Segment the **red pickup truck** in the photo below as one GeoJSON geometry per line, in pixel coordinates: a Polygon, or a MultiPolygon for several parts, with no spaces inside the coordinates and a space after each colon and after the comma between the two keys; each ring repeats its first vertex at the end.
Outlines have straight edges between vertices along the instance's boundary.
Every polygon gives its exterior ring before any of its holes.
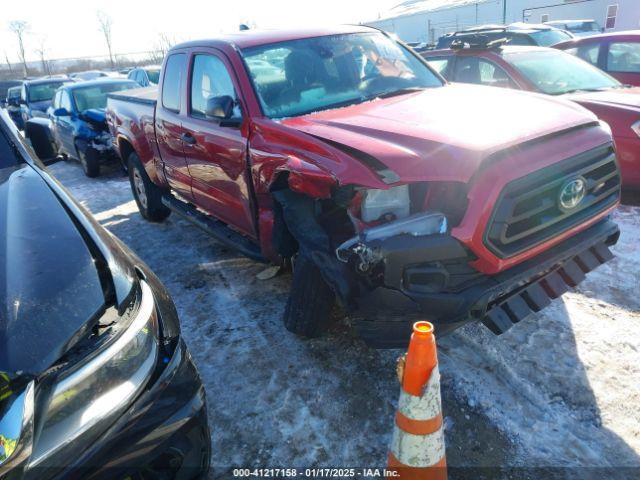
{"type": "Polygon", "coordinates": [[[470,321],[481,321],[498,335],[580,282],[587,273],[612,257],[609,247],[617,242],[619,230],[608,216],[620,200],[620,175],[610,132],[590,112],[572,103],[526,93],[463,85],[450,85],[418,55],[382,32],[366,27],[342,27],[324,30],[248,32],[177,45],[165,56],[158,90],[135,90],[109,95],[107,119],[119,153],[128,166],[133,194],[143,217],[159,222],[175,211],[251,258],[278,263],[293,259],[293,283],[283,319],[288,330],[311,337],[323,332],[336,297],[347,310],[361,336],[377,347],[397,347],[406,343],[414,318],[426,318],[438,323],[441,334],[470,321]]]}

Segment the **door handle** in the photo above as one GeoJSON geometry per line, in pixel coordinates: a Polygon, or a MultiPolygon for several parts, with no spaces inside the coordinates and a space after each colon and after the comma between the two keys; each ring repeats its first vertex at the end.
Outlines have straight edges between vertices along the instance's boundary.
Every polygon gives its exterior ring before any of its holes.
{"type": "Polygon", "coordinates": [[[195,138],[195,137],[188,133],[182,133],[180,137],[181,140],[186,144],[191,145],[195,145],[197,142],[195,138]]]}

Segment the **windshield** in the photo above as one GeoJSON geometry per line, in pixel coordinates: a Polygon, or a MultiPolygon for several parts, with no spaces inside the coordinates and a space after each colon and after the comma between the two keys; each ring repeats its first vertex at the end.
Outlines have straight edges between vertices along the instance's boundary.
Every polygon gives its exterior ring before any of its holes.
{"type": "Polygon", "coordinates": [[[274,118],[290,117],[327,109],[359,103],[381,96],[392,95],[423,88],[442,86],[442,82],[425,64],[406,49],[379,32],[318,37],[291,41],[250,48],[242,51],[265,115],[274,118]]]}
{"type": "Polygon", "coordinates": [[[28,101],[33,102],[48,101],[52,99],[57,89],[65,83],[61,81],[55,82],[41,83],[35,84],[30,84],[28,88],[28,101]]]}
{"type": "Polygon", "coordinates": [[[119,82],[95,85],[73,89],[72,93],[77,110],[80,112],[90,109],[102,109],[106,108],[107,98],[107,94],[128,89],[139,88],[138,83],[131,81],[119,82]]]}
{"type": "Polygon", "coordinates": [[[566,22],[566,29],[571,32],[575,33],[590,32],[599,32],[600,28],[596,21],[587,21],[585,22],[566,22]]]}
{"type": "Polygon", "coordinates": [[[15,99],[20,97],[21,87],[11,87],[10,89],[9,87],[7,94],[7,98],[11,99],[15,99]]]}
{"type": "Polygon", "coordinates": [[[573,37],[566,32],[556,29],[552,29],[548,30],[541,30],[529,33],[530,37],[534,40],[537,45],[546,47],[565,41],[569,40],[573,37]]]}
{"type": "Polygon", "coordinates": [[[159,82],[160,73],[160,69],[154,69],[150,70],[146,70],[150,83],[156,84],[156,86],[159,82]]]}
{"type": "Polygon", "coordinates": [[[543,93],[557,95],[580,90],[591,91],[620,87],[621,83],[595,67],[578,58],[563,52],[550,49],[526,52],[507,53],[503,57],[517,69],[543,93]]]}

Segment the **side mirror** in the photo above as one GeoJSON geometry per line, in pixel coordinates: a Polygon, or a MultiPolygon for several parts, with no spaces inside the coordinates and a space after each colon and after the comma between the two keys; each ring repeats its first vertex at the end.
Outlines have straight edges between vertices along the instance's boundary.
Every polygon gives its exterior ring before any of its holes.
{"type": "Polygon", "coordinates": [[[209,98],[207,101],[205,114],[207,118],[225,120],[231,118],[233,114],[233,110],[235,102],[231,96],[226,95],[209,98]]]}
{"type": "Polygon", "coordinates": [[[53,113],[54,116],[59,117],[70,116],[70,112],[65,108],[61,107],[54,110],[53,113]]]}

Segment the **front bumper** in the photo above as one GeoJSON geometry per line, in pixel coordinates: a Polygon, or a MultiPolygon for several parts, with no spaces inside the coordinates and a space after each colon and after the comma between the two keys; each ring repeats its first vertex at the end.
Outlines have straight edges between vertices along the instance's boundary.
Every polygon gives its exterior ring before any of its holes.
{"type": "Polygon", "coordinates": [[[474,257],[453,237],[441,235],[421,239],[406,236],[387,239],[382,247],[384,259],[384,284],[358,298],[358,306],[353,315],[356,329],[364,340],[376,348],[395,348],[407,346],[411,330],[411,323],[417,319],[425,319],[435,323],[440,334],[447,333],[469,322],[482,321],[494,334],[501,334],[530,314],[539,311],[572,287],[578,286],[587,273],[613,257],[608,247],[617,243],[620,229],[610,219],[606,219],[531,259],[495,275],[483,275],[467,266],[474,257]]]}

